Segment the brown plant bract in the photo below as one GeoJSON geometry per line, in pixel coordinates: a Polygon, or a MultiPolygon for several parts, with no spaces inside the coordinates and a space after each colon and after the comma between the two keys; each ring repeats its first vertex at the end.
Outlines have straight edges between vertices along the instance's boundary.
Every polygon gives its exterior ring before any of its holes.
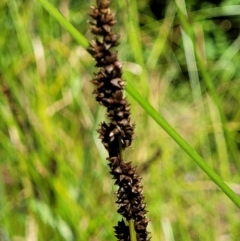
{"type": "MultiPolygon", "coordinates": [[[[101,37],[92,40],[88,49],[89,53],[93,56],[96,61],[96,67],[100,68],[99,72],[95,74],[95,78],[91,81],[96,87],[94,93],[98,102],[102,105],[106,107],[109,123],[104,122],[100,124],[99,137],[109,154],[108,160],[111,171],[110,172],[115,180],[115,185],[118,185],[118,191],[116,192],[118,208],[118,212],[128,220],[133,218],[138,241],[145,241],[150,239],[146,230],[149,221],[145,216],[146,213],[143,192],[143,188],[140,177],[135,173],[135,169],[130,162],[124,162],[120,151],[131,145],[133,135],[134,125],[130,119],[130,106],[126,98],[123,97],[123,93],[125,82],[122,78],[122,64],[118,59],[117,52],[110,49],[118,45],[119,36],[112,32],[112,27],[116,24],[116,20],[109,8],[111,3],[110,0],[97,0],[97,7],[91,7],[92,11],[90,14],[94,21],[90,22],[91,26],[91,33],[101,37]]],[[[115,228],[114,226],[116,236],[118,240],[125,241],[129,240],[129,229],[122,219],[115,228]]]]}

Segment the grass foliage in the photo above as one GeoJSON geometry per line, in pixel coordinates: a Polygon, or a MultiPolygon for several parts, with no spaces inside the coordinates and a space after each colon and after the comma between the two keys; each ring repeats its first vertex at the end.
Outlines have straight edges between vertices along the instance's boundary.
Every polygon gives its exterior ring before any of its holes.
{"type": "MultiPolygon", "coordinates": [[[[136,124],[135,139],[132,146],[126,153],[127,158],[137,165],[143,178],[151,233],[153,241],[159,240],[170,241],[179,240],[186,241],[239,240],[240,232],[240,211],[214,183],[151,117],[149,113],[145,112],[134,98],[134,91],[138,91],[203,158],[208,165],[221,177],[220,181],[226,183],[236,194],[240,196],[240,94],[239,53],[240,43],[239,30],[240,22],[238,1],[225,0],[217,5],[204,2],[178,0],[174,1],[169,0],[158,21],[146,1],[123,1],[117,0],[112,5],[119,23],[115,29],[121,36],[121,44],[118,48],[120,58],[124,63],[124,77],[133,87],[127,87],[129,99],[132,107],[132,118],[136,124]]],[[[107,154],[102,145],[95,130],[104,118],[104,110],[96,104],[92,92],[94,87],[89,83],[95,70],[93,60],[86,51],[86,39],[92,38],[88,28],[89,1],[63,0],[50,1],[83,36],[76,40],[74,29],[69,33],[53,14],[49,14],[38,1],[22,0],[2,0],[0,4],[0,24],[2,28],[0,40],[0,188],[0,240],[6,241],[37,240],[66,241],[81,240],[115,240],[112,227],[116,224],[120,217],[116,212],[113,182],[110,178],[106,158],[107,154]]]]}

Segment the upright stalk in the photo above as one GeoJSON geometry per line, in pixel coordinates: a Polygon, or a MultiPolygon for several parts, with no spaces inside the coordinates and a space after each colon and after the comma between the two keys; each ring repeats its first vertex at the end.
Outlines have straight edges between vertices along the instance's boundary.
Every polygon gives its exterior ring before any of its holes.
{"type": "Polygon", "coordinates": [[[134,125],[131,121],[130,116],[130,105],[127,100],[123,95],[125,82],[122,78],[122,63],[118,60],[117,51],[111,50],[118,45],[119,36],[112,31],[112,27],[116,24],[116,19],[109,8],[110,4],[110,0],[97,0],[97,6],[92,8],[90,15],[92,18],[90,30],[97,37],[91,41],[88,51],[94,58],[96,62],[95,66],[99,68],[99,71],[91,82],[96,86],[94,93],[96,96],[96,101],[103,105],[107,110],[108,123],[104,122],[100,124],[99,133],[99,137],[108,152],[108,157],[110,172],[115,180],[115,184],[118,188],[116,195],[118,208],[117,212],[121,214],[128,222],[130,226],[126,226],[123,220],[114,227],[116,236],[119,241],[146,241],[150,239],[148,236],[147,227],[149,221],[145,216],[146,213],[143,192],[143,187],[141,183],[140,178],[135,172],[136,168],[132,167],[131,162],[125,162],[124,151],[131,144],[133,135],[134,125]]]}

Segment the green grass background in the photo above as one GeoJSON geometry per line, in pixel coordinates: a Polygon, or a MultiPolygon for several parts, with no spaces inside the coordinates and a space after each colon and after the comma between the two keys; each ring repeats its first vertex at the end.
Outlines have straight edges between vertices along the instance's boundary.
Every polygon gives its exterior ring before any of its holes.
{"type": "MultiPolygon", "coordinates": [[[[95,71],[94,62],[85,49],[84,43],[80,45],[38,1],[22,0],[1,0],[0,5],[0,24],[1,28],[0,47],[0,240],[26,241],[45,240],[92,240],[115,240],[112,227],[121,219],[116,210],[113,181],[110,176],[106,160],[107,154],[100,142],[96,130],[100,122],[105,119],[105,110],[96,104],[92,92],[94,88],[90,82],[95,71]]],[[[240,58],[239,15],[240,1],[226,0],[218,5],[212,5],[204,1],[198,8],[195,1],[168,1],[162,20],[156,20],[146,1],[118,1],[113,2],[111,6],[119,24],[114,28],[121,36],[121,44],[118,48],[119,57],[124,63],[124,77],[180,134],[201,155],[205,161],[238,196],[240,192],[240,107],[240,76],[239,72],[240,58]]],[[[125,153],[126,159],[137,165],[144,184],[144,192],[151,221],[149,227],[153,241],[191,241],[238,241],[240,234],[240,211],[213,182],[173,140],[140,106],[132,96],[127,93],[132,109],[132,120],[136,123],[135,138],[131,147],[125,153]]],[[[90,40],[92,36],[88,29],[90,5],[95,2],[62,0],[51,2],[80,33],[90,40]]]]}

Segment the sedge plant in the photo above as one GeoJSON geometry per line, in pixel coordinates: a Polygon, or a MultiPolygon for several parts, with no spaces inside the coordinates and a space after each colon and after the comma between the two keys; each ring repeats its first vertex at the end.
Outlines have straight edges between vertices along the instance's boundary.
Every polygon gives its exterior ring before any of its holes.
{"type": "MultiPolygon", "coordinates": [[[[0,239],[7,240],[113,240],[112,224],[118,238],[138,238],[133,218],[119,219],[115,211],[113,188],[109,176],[109,163],[111,173],[117,182],[122,174],[121,164],[116,159],[133,160],[140,168],[144,183],[146,200],[151,221],[148,226],[153,240],[228,240],[239,241],[239,201],[238,148],[239,110],[235,104],[239,102],[239,74],[236,74],[239,61],[239,37],[232,43],[223,40],[228,34],[228,27],[235,26],[239,8],[233,0],[225,1],[218,7],[202,5],[200,12],[189,6],[198,1],[168,1],[164,18],[159,21],[152,16],[144,1],[114,1],[109,7],[115,11],[120,35],[120,45],[114,46],[114,28],[108,32],[113,38],[106,39],[108,35],[97,35],[98,41],[102,43],[105,37],[105,47],[96,46],[96,39],[89,43],[92,36],[89,29],[89,3],[85,1],[25,1],[5,0],[0,3],[1,20],[3,31],[0,43],[1,59],[0,79],[1,83],[0,112],[1,116],[0,185],[0,239]],[[130,136],[114,139],[122,134],[124,124],[120,122],[130,116],[127,104],[122,107],[123,120],[116,114],[117,122],[112,124],[113,107],[105,107],[123,102],[125,94],[131,104],[131,119],[129,123],[135,122],[135,140],[128,149],[130,136]],[[147,161],[157,146],[161,151],[161,157],[145,169],[141,167],[141,162],[147,161]],[[91,77],[96,88],[95,93],[103,108],[93,103],[91,77]],[[113,71],[119,75],[111,84],[102,85],[103,78],[114,75],[113,71]],[[117,124],[121,129],[114,129],[108,141],[105,131],[117,124]],[[93,78],[93,60],[89,53],[97,60],[97,73],[93,78]],[[112,148],[107,155],[99,140],[95,128],[99,128],[99,134],[107,151],[112,148]],[[99,122],[104,120],[103,109],[107,109],[107,120],[99,127],[99,122]],[[215,50],[220,56],[218,61],[210,56],[215,50]],[[187,97],[188,83],[191,83],[193,102],[190,93],[187,97]],[[232,16],[231,21],[223,21],[226,16],[232,16]],[[210,30],[216,39],[211,43],[210,30]],[[99,59],[101,54],[113,57],[99,59]],[[103,88],[108,91],[101,100],[103,88]],[[107,67],[106,62],[114,65],[114,69],[107,67]],[[186,65],[189,76],[183,75],[186,65]],[[111,54],[106,50],[112,43],[111,54]],[[113,55],[118,50],[117,62],[113,55]],[[118,58],[124,61],[123,69],[118,58]],[[194,79],[196,74],[200,74],[198,80],[194,79]],[[192,58],[185,64],[185,58],[192,58]],[[197,142],[200,135],[203,142],[197,142]],[[215,20],[219,15],[223,20],[215,20]],[[121,167],[112,168],[117,163],[121,167]],[[114,91],[109,92],[110,85],[114,91]]],[[[104,13],[109,1],[98,1],[93,10],[100,7],[104,13]]],[[[92,22],[92,30],[98,32],[102,25],[98,26],[96,17],[92,22]]],[[[123,211],[129,199],[119,200],[116,196],[123,211]]],[[[114,22],[109,12],[107,25],[114,22]]],[[[123,177],[127,180],[132,174],[128,174],[123,177]]],[[[124,181],[125,189],[130,185],[124,181]]],[[[109,30],[109,26],[105,26],[104,31],[109,30]]]]}
{"type": "Polygon", "coordinates": [[[98,37],[90,42],[89,53],[93,56],[96,61],[96,67],[101,68],[92,81],[96,88],[94,92],[97,101],[107,109],[107,116],[110,123],[102,122],[98,131],[103,144],[108,152],[109,157],[107,158],[109,162],[110,172],[118,188],[116,193],[118,208],[117,212],[121,214],[129,223],[129,230],[122,219],[115,228],[116,237],[120,241],[125,241],[129,240],[134,241],[145,241],[149,240],[147,226],[149,221],[145,215],[146,213],[143,192],[143,188],[140,177],[136,173],[136,168],[132,166],[131,162],[127,162],[124,154],[124,150],[131,145],[133,136],[134,125],[131,121],[130,116],[130,106],[126,98],[124,98],[123,93],[125,82],[122,78],[122,64],[118,59],[117,51],[111,50],[118,45],[119,35],[113,32],[112,27],[116,24],[116,20],[110,9],[111,0],[97,0],[97,7],[92,7],[92,11],[90,15],[94,21],[90,21],[91,27],[91,32],[98,37]]]}

